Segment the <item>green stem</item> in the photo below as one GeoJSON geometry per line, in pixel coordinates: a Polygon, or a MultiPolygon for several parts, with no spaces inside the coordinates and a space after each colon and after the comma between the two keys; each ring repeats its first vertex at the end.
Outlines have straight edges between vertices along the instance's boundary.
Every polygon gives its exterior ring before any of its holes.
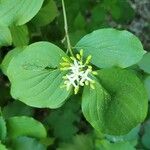
{"type": "Polygon", "coordinates": [[[63,16],[64,16],[64,24],[65,34],[67,42],[67,47],[71,55],[73,56],[73,54],[70,41],[68,30],[68,25],[67,21],[66,12],[64,1],[65,0],[62,0],[63,16]]]}

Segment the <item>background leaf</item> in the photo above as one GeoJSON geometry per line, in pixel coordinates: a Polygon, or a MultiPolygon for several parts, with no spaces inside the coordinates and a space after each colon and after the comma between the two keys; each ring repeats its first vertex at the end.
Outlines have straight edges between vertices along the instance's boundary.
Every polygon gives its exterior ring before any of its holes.
{"type": "Polygon", "coordinates": [[[92,140],[89,136],[85,135],[78,135],[73,138],[73,142],[71,144],[67,144],[66,142],[66,144],[62,144],[57,150],[94,150],[94,145],[92,140]]]}
{"type": "Polygon", "coordinates": [[[96,150],[100,149],[98,150],[136,150],[132,144],[128,142],[124,142],[110,143],[109,141],[105,140],[101,140],[101,142],[100,140],[98,144],[97,142],[98,147],[97,145],[98,149],[96,150]]]}
{"type": "Polygon", "coordinates": [[[12,144],[12,148],[15,150],[46,150],[46,147],[37,141],[36,139],[27,137],[18,137],[18,138],[14,140],[12,144]]]}
{"type": "Polygon", "coordinates": [[[40,139],[41,138],[45,138],[47,134],[45,129],[43,125],[38,121],[30,117],[22,116],[18,116],[20,117],[12,117],[8,119],[7,120],[8,136],[12,138],[15,138],[21,136],[26,136],[38,138],[40,139]]]}
{"type": "Polygon", "coordinates": [[[44,0],[38,0],[38,3],[37,0],[6,0],[1,0],[0,7],[0,24],[9,26],[10,25],[14,24],[17,25],[22,25],[29,21],[30,20],[35,16],[42,6],[44,0]]]}
{"type": "Polygon", "coordinates": [[[51,130],[50,130],[54,135],[57,138],[62,141],[67,141],[71,140],[74,135],[78,132],[78,128],[77,128],[76,124],[79,123],[80,106],[79,102],[80,98],[74,96],[70,98],[68,102],[67,102],[60,108],[51,112],[49,116],[48,115],[45,121],[48,126],[51,130]],[[67,130],[63,130],[66,128],[67,126],[67,130]]]}
{"type": "Polygon", "coordinates": [[[2,112],[5,119],[7,119],[11,117],[18,116],[32,116],[33,114],[33,110],[32,108],[27,106],[27,105],[24,104],[19,101],[14,101],[8,104],[8,105],[4,107],[2,112]]]}
{"type": "Polygon", "coordinates": [[[82,30],[85,28],[86,23],[84,17],[81,13],[82,12],[79,12],[74,21],[74,25],[73,25],[75,29],[82,30]]]}
{"type": "Polygon", "coordinates": [[[144,72],[149,73],[150,73],[150,53],[146,53],[143,57],[142,59],[138,64],[141,70],[142,69],[144,72]]]}
{"type": "Polygon", "coordinates": [[[140,125],[138,125],[138,126],[132,129],[128,134],[120,136],[106,135],[106,138],[111,142],[128,142],[132,143],[137,142],[137,141],[139,137],[140,125]]]}
{"type": "Polygon", "coordinates": [[[1,66],[1,68],[4,74],[7,75],[7,71],[9,64],[12,59],[13,58],[17,55],[26,48],[24,47],[18,47],[16,48],[15,48],[7,53],[7,54],[3,60],[1,66]]]}
{"type": "Polygon", "coordinates": [[[0,48],[2,46],[6,46],[11,45],[12,41],[12,39],[10,31],[8,27],[4,26],[1,26],[0,24],[0,48]]]}
{"type": "Polygon", "coordinates": [[[134,14],[134,10],[131,6],[127,0],[119,1],[121,0],[103,0],[103,4],[102,4],[105,9],[106,7],[106,9],[111,15],[113,19],[119,23],[129,23],[130,20],[131,22],[134,17],[135,13],[134,14]]]}
{"type": "Polygon", "coordinates": [[[24,46],[28,45],[29,41],[29,34],[28,29],[26,25],[21,25],[23,26],[11,26],[10,28],[13,41],[13,45],[17,47],[18,46],[24,46]]]}
{"type": "Polygon", "coordinates": [[[148,95],[149,101],[150,99],[150,76],[147,76],[144,80],[144,85],[146,89],[148,95]]]}
{"type": "Polygon", "coordinates": [[[150,121],[149,121],[145,124],[144,129],[144,135],[142,137],[142,142],[145,147],[145,148],[150,149],[150,144],[149,140],[150,134],[150,121]]]}
{"type": "Polygon", "coordinates": [[[6,123],[3,117],[1,115],[0,117],[0,140],[3,141],[6,137],[7,134],[6,123]]]}
{"type": "Polygon", "coordinates": [[[32,23],[37,26],[44,26],[48,24],[53,21],[58,14],[58,10],[56,4],[54,0],[45,0],[45,4],[38,13],[31,21],[31,23],[32,23]]]}
{"type": "Polygon", "coordinates": [[[0,150],[7,150],[5,146],[4,145],[0,143],[0,150]]]}

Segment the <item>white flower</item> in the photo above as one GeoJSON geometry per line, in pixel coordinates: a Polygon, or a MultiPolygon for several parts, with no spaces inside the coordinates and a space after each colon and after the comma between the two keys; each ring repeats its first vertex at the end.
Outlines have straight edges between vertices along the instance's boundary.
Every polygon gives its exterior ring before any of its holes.
{"type": "Polygon", "coordinates": [[[92,67],[88,65],[91,58],[91,56],[89,56],[86,60],[84,64],[83,63],[82,57],[83,53],[84,52],[80,52],[80,56],[79,54],[77,54],[77,58],[75,58],[71,57],[71,58],[73,62],[74,63],[71,63],[65,58],[62,59],[66,62],[61,63],[62,68],[60,69],[64,70],[68,70],[68,74],[64,77],[64,84],[66,87],[68,91],[71,87],[74,87],[74,92],[76,95],[78,91],[80,86],[82,86],[90,84],[90,87],[93,88],[94,88],[94,81],[91,77],[92,74],[94,74],[95,76],[96,72],[94,71],[92,71],[92,67]]]}
{"type": "Polygon", "coordinates": [[[88,81],[86,82],[92,82],[93,81],[88,75],[90,74],[91,70],[88,69],[82,73],[81,76],[80,85],[83,86],[84,86],[84,82],[88,81]]]}

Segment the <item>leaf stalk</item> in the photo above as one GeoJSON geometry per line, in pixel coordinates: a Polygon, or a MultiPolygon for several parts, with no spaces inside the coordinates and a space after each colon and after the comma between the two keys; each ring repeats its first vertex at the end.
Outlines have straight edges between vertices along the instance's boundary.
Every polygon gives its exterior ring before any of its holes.
{"type": "Polygon", "coordinates": [[[71,55],[72,56],[74,56],[72,51],[71,44],[68,31],[68,25],[67,21],[66,12],[64,0],[62,0],[62,6],[64,19],[64,23],[65,35],[67,42],[67,48],[71,55]]]}

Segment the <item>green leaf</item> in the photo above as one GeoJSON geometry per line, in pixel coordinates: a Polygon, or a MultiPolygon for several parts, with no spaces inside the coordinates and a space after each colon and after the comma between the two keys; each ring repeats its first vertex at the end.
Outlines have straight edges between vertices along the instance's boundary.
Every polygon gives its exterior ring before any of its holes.
{"type": "Polygon", "coordinates": [[[17,46],[15,47],[19,46],[23,46],[28,45],[29,41],[29,34],[28,29],[26,25],[21,25],[23,26],[11,26],[10,28],[12,36],[14,46],[17,46]]]}
{"type": "Polygon", "coordinates": [[[124,142],[122,141],[126,142],[127,142],[127,141],[132,143],[133,141],[133,143],[138,140],[139,136],[140,126],[139,124],[138,126],[132,129],[128,134],[120,136],[106,135],[106,137],[109,141],[114,142],[124,142]]]}
{"type": "Polygon", "coordinates": [[[30,117],[22,116],[20,117],[12,117],[8,119],[7,120],[6,124],[7,122],[8,135],[9,137],[14,138],[21,136],[28,136],[37,138],[42,139],[40,138],[45,138],[47,134],[46,131],[46,130],[42,124],[38,121],[30,117]]]}
{"type": "Polygon", "coordinates": [[[113,68],[109,69],[103,69],[99,71],[98,72],[98,77],[100,81],[101,85],[100,84],[96,82],[95,85],[95,90],[88,88],[90,87],[85,87],[84,89],[82,101],[82,110],[84,115],[94,128],[104,133],[106,133],[112,135],[120,135],[127,134],[130,130],[136,126],[144,120],[147,114],[148,103],[146,91],[142,83],[135,74],[129,71],[118,68],[113,68]],[[107,89],[107,93],[106,92],[103,88],[107,89]],[[110,95],[108,95],[109,92],[110,95]]]}
{"type": "Polygon", "coordinates": [[[86,23],[84,17],[81,13],[82,12],[79,12],[74,21],[74,28],[78,30],[84,30],[86,25],[86,23]]]}
{"type": "Polygon", "coordinates": [[[98,67],[103,68],[114,66],[118,66],[124,68],[128,67],[140,61],[145,52],[143,49],[142,45],[138,38],[131,33],[127,31],[121,31],[114,29],[110,28],[106,29],[108,28],[104,29],[100,29],[93,32],[83,37],[76,45],[77,50],[83,49],[84,51],[84,56],[86,57],[90,55],[92,55],[92,60],[91,62],[98,67]]]}
{"type": "Polygon", "coordinates": [[[109,0],[105,1],[105,0],[104,1],[103,7],[107,8],[107,9],[111,15],[113,19],[119,23],[129,23],[129,21],[133,21],[131,20],[135,18],[134,17],[135,13],[133,9],[130,5],[127,0],[119,1],[121,0],[109,0]]]}
{"type": "Polygon", "coordinates": [[[4,107],[2,112],[5,119],[16,116],[24,116],[22,115],[27,116],[32,116],[33,114],[33,109],[32,108],[27,106],[27,105],[24,104],[19,101],[15,101],[11,103],[10,103],[6,106],[4,107]]]}
{"type": "Polygon", "coordinates": [[[98,142],[97,141],[97,145],[98,149],[103,150],[136,150],[136,148],[134,148],[134,147],[131,143],[127,142],[122,142],[110,143],[110,142],[106,140],[102,140],[98,142]]]}
{"type": "Polygon", "coordinates": [[[66,144],[68,143],[66,143],[62,144],[59,148],[56,149],[59,150],[94,150],[94,144],[92,140],[89,136],[85,135],[78,135],[73,138],[73,142],[71,143],[66,144]]]}
{"type": "Polygon", "coordinates": [[[149,139],[150,137],[150,120],[147,122],[146,123],[144,127],[144,135],[142,137],[142,144],[148,149],[150,149],[150,143],[149,139]]]}
{"type": "Polygon", "coordinates": [[[6,46],[11,45],[12,41],[12,39],[10,31],[8,27],[4,26],[1,26],[0,24],[0,48],[2,46],[6,46]]]}
{"type": "Polygon", "coordinates": [[[148,95],[149,101],[150,99],[150,76],[147,76],[144,80],[144,85],[146,89],[148,95]]]}
{"type": "Polygon", "coordinates": [[[6,123],[3,117],[1,115],[0,117],[0,141],[1,139],[3,141],[6,137],[7,131],[6,127],[6,123]]]}
{"type": "Polygon", "coordinates": [[[14,24],[17,25],[22,25],[29,21],[30,20],[36,15],[42,6],[44,0],[38,0],[38,3],[37,0],[6,0],[1,0],[0,5],[0,24],[9,26],[10,25],[14,24]]]}
{"type": "Polygon", "coordinates": [[[80,107],[79,102],[80,98],[76,96],[76,97],[74,96],[60,108],[56,110],[53,110],[50,114],[46,119],[46,123],[53,131],[54,136],[62,141],[68,141],[77,133],[78,129],[76,125],[78,122],[79,124],[79,109],[80,107]],[[66,128],[67,126],[67,130],[63,130],[66,128]]]}
{"type": "Polygon", "coordinates": [[[147,94],[143,84],[140,80],[134,73],[124,69],[117,68],[113,68],[111,69],[104,69],[98,72],[98,77],[100,80],[100,82],[105,89],[109,92],[111,96],[111,100],[109,104],[109,106],[106,112],[106,116],[105,116],[107,121],[111,122],[111,124],[108,124],[108,131],[110,130],[111,131],[112,129],[112,134],[124,134],[128,132],[134,127],[136,126],[144,120],[147,114],[148,102],[147,94]]]}
{"type": "Polygon", "coordinates": [[[97,5],[93,8],[91,14],[92,12],[91,20],[92,18],[92,22],[96,23],[94,24],[99,24],[100,26],[100,23],[104,22],[104,21],[106,17],[106,12],[104,8],[103,8],[101,4],[97,5]],[[97,14],[99,14],[99,17],[97,17],[97,14]]]}
{"type": "Polygon", "coordinates": [[[98,3],[91,11],[91,21],[89,22],[88,29],[90,31],[92,31],[96,29],[103,28],[108,26],[106,20],[107,15],[107,11],[105,9],[102,5],[102,3],[98,3]]]}
{"type": "MultiPolygon", "coordinates": [[[[0,106],[5,106],[7,103],[10,98],[11,100],[10,90],[9,86],[8,88],[6,81],[5,83],[4,80],[1,80],[0,83],[0,106]]],[[[2,77],[2,72],[1,75],[2,77]]]]}
{"type": "Polygon", "coordinates": [[[7,53],[7,54],[4,58],[1,65],[1,68],[4,74],[7,75],[7,69],[9,65],[9,64],[12,59],[13,58],[19,54],[19,53],[25,49],[25,47],[19,47],[15,48],[7,53]]]}
{"type": "Polygon", "coordinates": [[[95,84],[95,89],[90,88],[89,86],[85,86],[84,89],[82,99],[82,110],[83,114],[87,120],[94,128],[101,131],[106,132],[107,128],[107,126],[105,126],[105,109],[107,109],[107,102],[108,104],[110,100],[110,96],[109,95],[97,81],[95,84]]]}
{"type": "MultiPolygon", "coordinates": [[[[82,36],[86,35],[86,31],[84,30],[78,30],[74,32],[72,32],[69,34],[70,40],[73,45],[77,43],[76,42],[80,39],[82,38],[80,37],[84,37],[82,36]]],[[[67,46],[67,42],[65,42],[66,48],[67,46]]]]}
{"type": "Polygon", "coordinates": [[[40,141],[43,145],[48,146],[52,146],[54,144],[55,140],[54,136],[52,139],[52,137],[48,137],[46,138],[40,140],[40,141]]]}
{"type": "Polygon", "coordinates": [[[68,97],[70,95],[70,91],[68,91],[64,88],[61,88],[62,84],[63,86],[63,81],[62,77],[66,74],[65,72],[61,72],[59,68],[58,67],[62,57],[67,57],[67,56],[61,49],[54,45],[48,42],[39,42],[32,44],[29,46],[23,51],[11,60],[8,67],[7,74],[10,80],[12,85],[11,88],[11,93],[13,97],[14,98],[19,100],[27,104],[27,105],[41,108],[45,107],[52,108],[56,108],[61,106],[68,97]]]}
{"type": "Polygon", "coordinates": [[[58,10],[56,4],[54,0],[47,0],[47,2],[45,6],[41,8],[41,9],[37,15],[30,21],[37,26],[44,26],[48,24],[53,21],[58,14],[58,10]]]}
{"type": "Polygon", "coordinates": [[[46,150],[46,147],[37,141],[36,139],[27,137],[19,137],[13,141],[12,146],[13,150],[46,150]]]}
{"type": "Polygon", "coordinates": [[[149,73],[150,73],[150,53],[146,53],[143,57],[142,59],[138,64],[140,68],[140,69],[144,70],[144,72],[149,73]]]}
{"type": "Polygon", "coordinates": [[[8,149],[4,146],[6,145],[1,144],[1,141],[0,143],[0,150],[6,150],[8,149]]]}

